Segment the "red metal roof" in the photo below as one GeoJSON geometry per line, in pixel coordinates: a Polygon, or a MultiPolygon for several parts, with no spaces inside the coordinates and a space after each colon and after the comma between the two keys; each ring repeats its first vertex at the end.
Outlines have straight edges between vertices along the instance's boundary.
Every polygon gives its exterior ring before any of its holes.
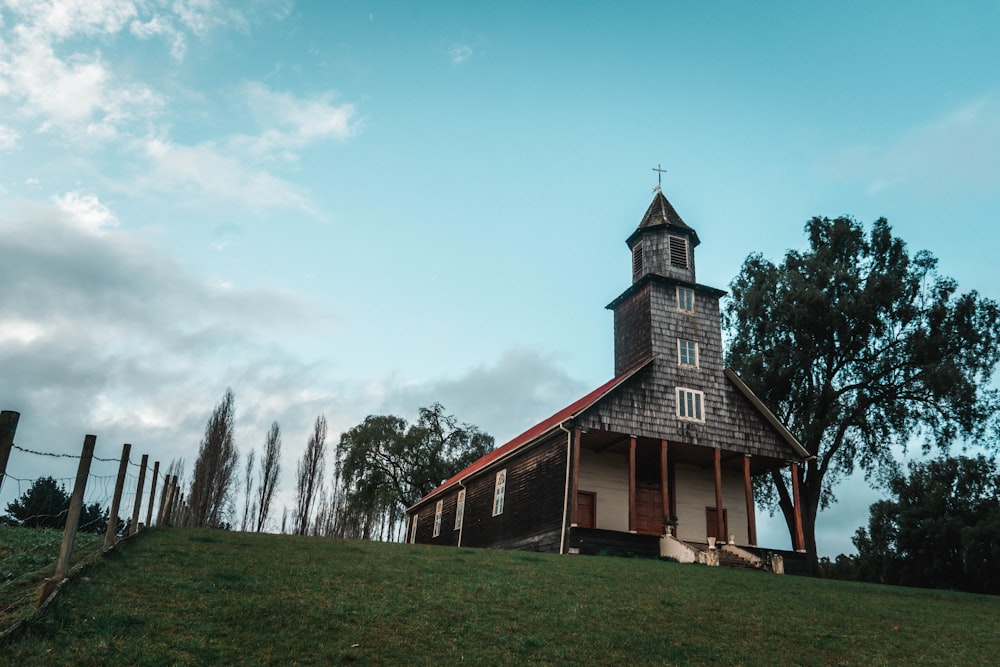
{"type": "Polygon", "coordinates": [[[591,406],[650,363],[653,359],[647,359],[602,385],[555,414],[530,428],[503,445],[483,456],[430,492],[414,505],[419,504],[452,486],[461,480],[485,468],[495,461],[518,449],[531,443],[559,427],[563,423],[591,406]]]}

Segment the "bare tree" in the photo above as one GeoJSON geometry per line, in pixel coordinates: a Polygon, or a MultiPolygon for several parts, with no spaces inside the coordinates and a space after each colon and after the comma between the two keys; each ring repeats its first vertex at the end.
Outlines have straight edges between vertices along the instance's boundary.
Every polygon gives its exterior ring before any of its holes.
{"type": "Polygon", "coordinates": [[[253,493],[253,470],[255,458],[255,451],[251,449],[246,458],[245,473],[244,481],[245,497],[241,529],[245,533],[253,521],[255,506],[251,507],[251,501],[253,493]]]}
{"type": "Polygon", "coordinates": [[[325,455],[327,428],[325,417],[321,414],[316,420],[313,433],[311,434],[305,451],[297,469],[297,494],[296,533],[305,536],[309,527],[309,517],[317,490],[322,486],[325,455]]]}
{"type": "Polygon", "coordinates": [[[258,510],[256,530],[262,532],[266,523],[275,491],[280,468],[280,459],[281,441],[280,428],[278,422],[274,420],[268,433],[263,458],[260,465],[260,478],[258,486],[258,510]]]}
{"type": "Polygon", "coordinates": [[[234,422],[234,397],[230,388],[225,393],[206,424],[205,435],[201,443],[198,457],[196,461],[188,499],[190,510],[190,524],[195,527],[219,527],[223,525],[223,517],[229,504],[231,488],[238,461],[238,454],[233,440],[234,422]]]}

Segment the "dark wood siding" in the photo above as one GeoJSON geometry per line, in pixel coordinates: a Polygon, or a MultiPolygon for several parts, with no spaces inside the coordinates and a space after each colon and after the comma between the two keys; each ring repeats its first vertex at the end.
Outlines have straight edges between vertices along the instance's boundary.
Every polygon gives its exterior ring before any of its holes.
{"type": "MultiPolygon", "coordinates": [[[[567,434],[561,430],[549,438],[475,474],[464,482],[466,493],[464,524],[461,541],[462,546],[558,552],[560,547],[566,477],[567,434]],[[503,514],[492,515],[496,473],[506,469],[507,479],[503,514]]],[[[446,490],[444,498],[433,497],[415,507],[420,514],[416,543],[457,545],[459,531],[453,531],[456,502],[459,486],[446,490]],[[438,499],[444,499],[444,520],[440,537],[433,539],[434,509],[438,499]]]]}
{"type": "Polygon", "coordinates": [[[650,288],[648,284],[616,307],[614,313],[615,359],[615,374],[619,375],[652,355],[652,343],[650,297],[650,288]]]}

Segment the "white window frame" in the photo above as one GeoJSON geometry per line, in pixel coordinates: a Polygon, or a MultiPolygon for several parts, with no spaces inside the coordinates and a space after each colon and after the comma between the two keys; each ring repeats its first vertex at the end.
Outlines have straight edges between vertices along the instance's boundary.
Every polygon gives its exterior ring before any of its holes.
{"type": "Polygon", "coordinates": [[[436,538],[440,535],[443,511],[443,499],[436,502],[435,511],[435,515],[433,533],[432,537],[436,538]]]}
{"type": "Polygon", "coordinates": [[[677,417],[682,420],[705,423],[705,415],[704,392],[688,388],[681,387],[677,387],[675,394],[677,417]]]}
{"type": "Polygon", "coordinates": [[[465,489],[460,489],[457,498],[454,530],[459,530],[463,527],[466,493],[465,489]]]}
{"type": "Polygon", "coordinates": [[[700,367],[700,357],[699,342],[688,339],[678,338],[678,365],[688,367],[696,368],[700,367]],[[693,363],[685,362],[685,347],[691,353],[687,356],[693,356],[693,363]]]}
{"type": "Polygon", "coordinates": [[[507,478],[507,472],[504,468],[496,474],[493,501],[493,509],[492,516],[497,516],[502,514],[504,510],[505,500],[505,490],[507,478]]]}
{"type": "Polygon", "coordinates": [[[415,543],[419,517],[419,513],[414,513],[411,526],[410,537],[409,541],[411,544],[415,543]]]}
{"type": "Polygon", "coordinates": [[[695,294],[693,289],[679,286],[676,289],[676,304],[679,311],[687,313],[695,313],[695,294]],[[690,306],[690,308],[685,308],[686,304],[690,306]],[[685,298],[689,296],[689,299],[685,298]]]}

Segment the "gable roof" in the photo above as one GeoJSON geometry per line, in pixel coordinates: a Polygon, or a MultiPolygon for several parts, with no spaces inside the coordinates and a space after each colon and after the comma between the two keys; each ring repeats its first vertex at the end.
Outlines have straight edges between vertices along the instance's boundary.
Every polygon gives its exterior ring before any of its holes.
{"type": "Polygon", "coordinates": [[[630,245],[633,238],[647,229],[660,226],[673,226],[690,234],[693,247],[701,243],[695,230],[685,223],[661,191],[657,191],[653,199],[635,232],[626,240],[630,245]]]}
{"type": "Polygon", "coordinates": [[[814,459],[814,455],[810,454],[798,440],[749,387],[735,371],[727,367],[724,371],[727,378],[752,404],[778,433],[802,459],[814,459]]]}
{"type": "Polygon", "coordinates": [[[579,399],[548,418],[538,423],[506,443],[483,456],[427,494],[411,507],[407,511],[442,492],[464,479],[484,469],[493,463],[535,442],[554,431],[561,425],[594,404],[652,362],[653,358],[648,358],[579,399]]]}

